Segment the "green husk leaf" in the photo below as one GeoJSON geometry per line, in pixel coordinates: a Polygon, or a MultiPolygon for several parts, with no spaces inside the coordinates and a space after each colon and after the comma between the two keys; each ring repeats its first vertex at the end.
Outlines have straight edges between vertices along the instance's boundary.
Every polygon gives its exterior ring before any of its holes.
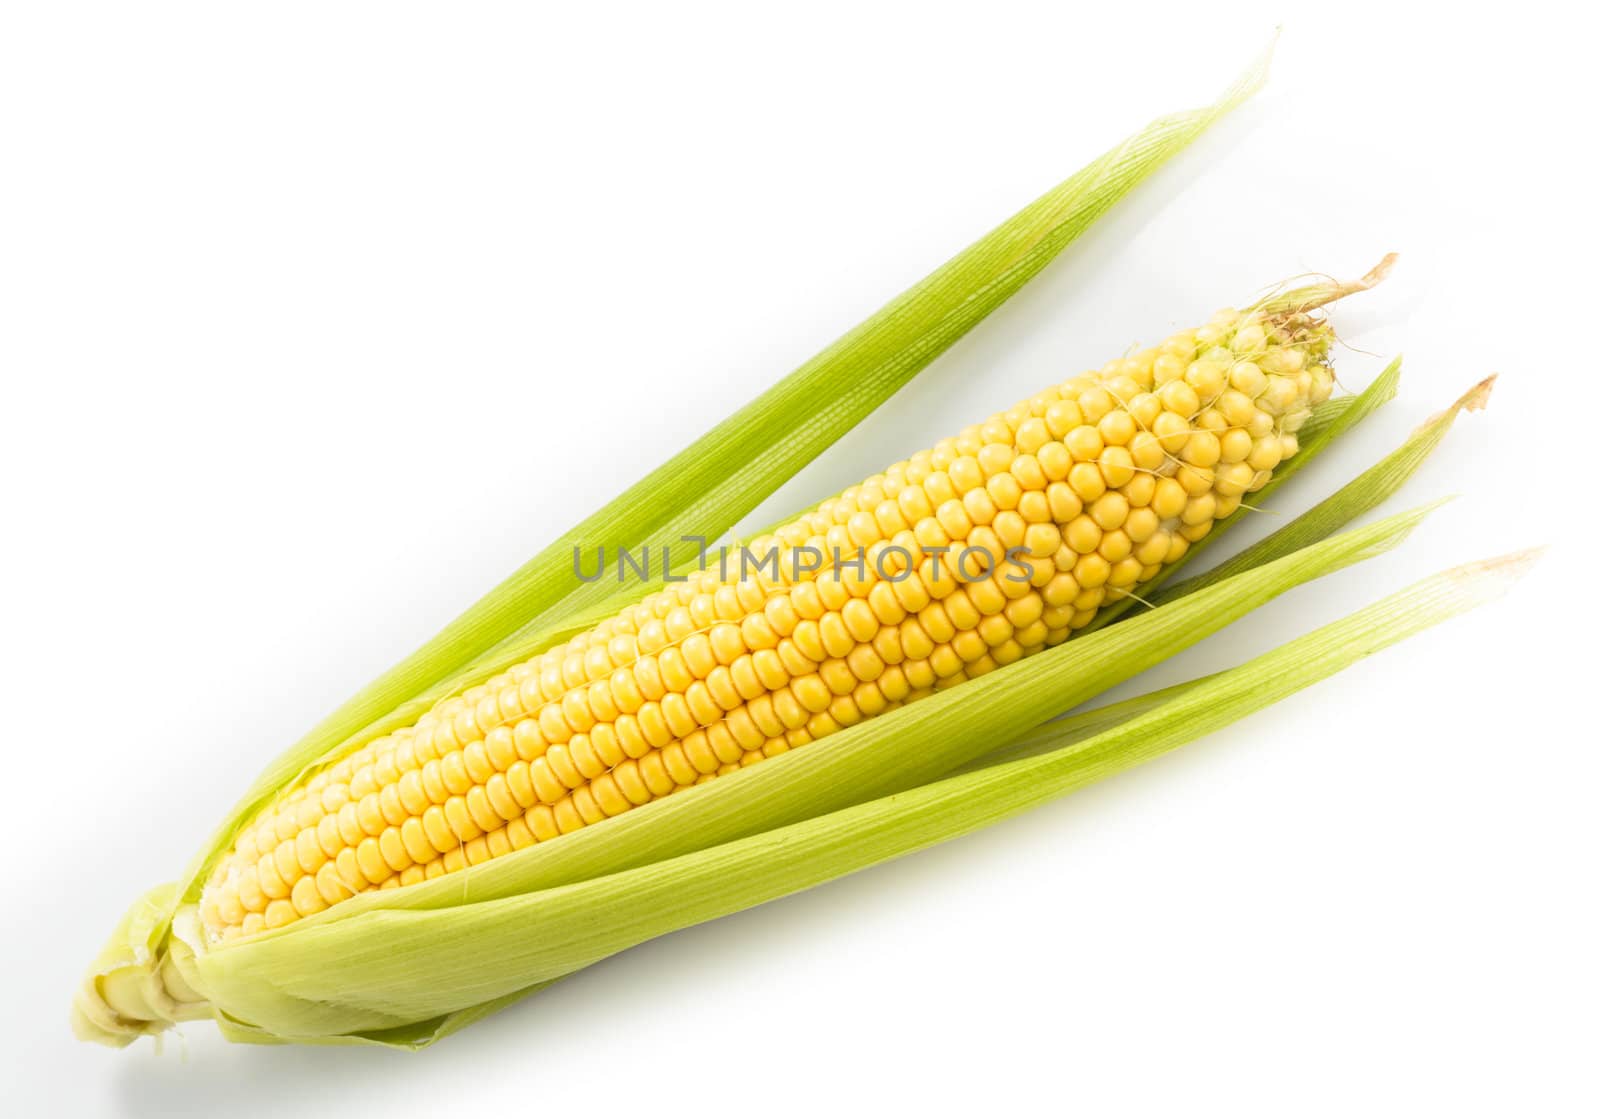
{"type": "Polygon", "coordinates": [[[956,774],[975,771],[995,765],[1035,756],[1096,735],[1175,699],[1185,692],[1205,686],[1213,677],[1207,676],[1051,720],[1033,731],[957,769],[956,774]]]}
{"type": "MultiPolygon", "coordinates": [[[[359,921],[371,927],[356,934],[353,921],[327,924],[305,942],[280,937],[272,963],[281,984],[324,990],[343,1001],[358,989],[367,1013],[423,1023],[433,1036],[448,1029],[450,1014],[476,1012],[659,935],[757,905],[981,828],[1160,755],[1271,704],[1365,657],[1499,595],[1536,557],[1521,553],[1447,571],[1197,685],[1173,689],[1138,713],[1084,739],[1071,723],[1056,724],[1062,741],[1053,749],[954,776],[642,867],[446,910],[374,912],[359,921]],[[450,1011],[450,1002],[471,1004],[472,1010],[450,1011]]],[[[407,1045],[422,1043],[401,1022],[365,1039],[407,1045]]],[[[282,1024],[291,1037],[307,1016],[298,1013],[282,1024]]]]}
{"type": "MultiPolygon", "coordinates": [[[[1029,731],[1044,720],[1178,652],[1286,590],[1397,545],[1428,512],[1427,506],[1347,532],[1091,637],[1074,641],[715,782],[693,788],[562,838],[405,890],[363,894],[287,928],[178,958],[186,978],[232,1016],[277,1034],[302,1038],[397,1027],[464,1007],[426,970],[418,970],[416,985],[435,994],[371,991],[351,981],[346,966],[381,955],[393,920],[429,910],[443,914],[657,863],[921,785],[1029,731]]],[[[529,976],[487,997],[496,997],[555,976],[529,976]]],[[[198,943],[193,929],[178,928],[190,946],[198,943]]]]}
{"type": "Polygon", "coordinates": [[[1476,384],[1456,402],[1418,427],[1403,445],[1327,499],[1272,534],[1220,564],[1203,573],[1167,587],[1149,599],[1154,605],[1168,602],[1318,541],[1378,507],[1406,482],[1443,440],[1461,411],[1477,411],[1486,406],[1495,379],[1494,375],[1476,384]]]}

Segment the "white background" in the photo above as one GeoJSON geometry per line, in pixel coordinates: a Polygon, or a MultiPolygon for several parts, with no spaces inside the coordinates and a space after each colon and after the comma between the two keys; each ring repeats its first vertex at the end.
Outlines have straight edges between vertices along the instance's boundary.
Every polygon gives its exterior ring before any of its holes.
{"type": "Polygon", "coordinates": [[[691,1114],[1060,1111],[1091,1115],[1596,1114],[1596,782],[1592,713],[1595,387],[1592,30],[1558,10],[1194,4],[905,5],[345,5],[11,5],[0,30],[0,437],[6,841],[4,1083],[22,1110],[87,1115],[691,1114]],[[177,871],[259,765],[561,530],[1004,216],[1155,114],[1209,101],[1284,22],[1285,33],[1269,91],[1174,164],[757,515],[802,505],[1049,383],[1308,269],[1355,275],[1393,248],[1404,258],[1388,287],[1338,309],[1344,383],[1358,388],[1403,349],[1403,395],[1281,495],[1254,534],[1327,493],[1485,373],[1503,373],[1490,410],[1467,418],[1392,508],[1461,493],[1399,551],[1277,602],[1142,681],[1167,683],[1238,661],[1442,567],[1538,543],[1553,550],[1513,595],[1163,760],[976,837],[623,954],[423,1054],[225,1046],[207,1024],[119,1054],[74,1043],[65,1027],[69,992],[129,900],[177,871]]]}

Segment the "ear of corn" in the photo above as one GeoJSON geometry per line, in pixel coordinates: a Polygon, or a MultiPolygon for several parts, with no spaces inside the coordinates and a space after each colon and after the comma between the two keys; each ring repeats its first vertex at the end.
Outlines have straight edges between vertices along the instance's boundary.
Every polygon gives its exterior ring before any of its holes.
{"type": "Polygon", "coordinates": [[[619,609],[601,586],[572,584],[565,561],[582,540],[715,537],[1032,276],[1105,207],[1255,86],[1254,75],[1211,110],[1163,121],[1040,199],[536,558],[425,647],[334,714],[258,780],[180,885],[154,891],[130,912],[74,1002],[78,1032],[112,1044],[207,1014],[238,1039],[423,1044],[631,943],[962,833],[1180,743],[1460,608],[1483,571],[1381,605],[1329,629],[1354,645],[1335,653],[1320,633],[1245,668],[1027,734],[1030,727],[1189,645],[1285,590],[1393,546],[1426,509],[1323,539],[1389,493],[1443,434],[1448,417],[1341,497],[1232,564],[1228,577],[1171,588],[1164,604],[1101,633],[1088,632],[1146,596],[1251,495],[1275,483],[1328,442],[1392,392],[1394,368],[1367,395],[1314,413],[1331,391],[1330,332],[1315,309],[1382,278],[1286,291],[1035,396],[756,539],[757,568],[706,570],[619,609]]]}
{"type": "MultiPolygon", "coordinates": [[[[864,728],[897,734],[895,752],[831,750],[808,760],[798,781],[775,765],[781,797],[767,800],[751,781],[721,800],[702,796],[681,814],[661,810],[630,830],[621,814],[675,790],[853,726],[877,709],[936,696],[936,685],[980,677],[1003,662],[989,650],[1014,645],[1004,664],[1084,627],[1107,594],[1148,580],[1209,531],[1219,501],[1263,486],[1330,385],[1324,324],[1297,311],[1227,315],[1164,346],[1062,386],[889,471],[773,535],[788,544],[878,546],[903,539],[910,568],[921,548],[980,539],[992,558],[1020,545],[1045,571],[1007,594],[996,571],[978,580],[918,572],[912,604],[893,581],[826,571],[809,581],[798,571],[718,583],[711,575],[648,603],[439,707],[429,718],[334,760],[288,790],[233,838],[180,931],[188,950],[173,952],[184,993],[228,989],[228,1010],[288,1037],[404,1027],[366,1006],[343,1019],[319,996],[312,1030],[250,994],[249,968],[205,974],[217,962],[240,961],[224,942],[329,913],[347,933],[388,886],[409,886],[407,905],[462,905],[540,887],[539,872],[601,874],[838,808],[838,792],[857,798],[930,780],[1049,713],[1015,700],[975,738],[948,735],[947,702],[930,704],[929,718],[864,728]],[[1110,572],[1102,541],[1129,520],[1133,509],[1155,514],[1135,544],[1162,533],[1162,556],[1128,566],[1127,581],[1079,579],[1091,559],[1110,572]],[[914,614],[929,647],[910,657],[902,637],[887,645],[851,625],[898,626],[914,614]],[[926,675],[885,696],[876,683],[888,668],[921,661],[926,675]],[[717,728],[740,757],[696,765],[695,749],[714,754],[717,728]],[[616,816],[587,848],[571,832],[616,816]],[[938,727],[945,752],[905,743],[938,727]],[[1053,603],[1043,593],[1065,578],[1075,585],[1053,603]],[[1175,484],[1171,508],[1156,508],[1161,484],[1175,484]],[[1229,493],[1220,488],[1228,463],[1241,467],[1229,493]],[[1092,513],[1119,498],[1114,524],[1092,513]],[[958,629],[950,615],[957,600],[971,613],[958,629]],[[1096,529],[1096,541],[1074,544],[1073,529],[1096,529]],[[895,775],[883,759],[908,757],[910,768],[895,775]],[[940,647],[956,655],[943,672],[933,662],[940,647]],[[1005,632],[986,637],[983,619],[1003,620],[1005,632]],[[983,639],[964,656],[955,644],[970,635],[983,639]],[[1029,495],[1041,499],[1037,516],[1024,516],[1029,495]],[[1031,608],[1026,619],[1006,613],[1018,601],[1031,608]],[[1151,461],[1134,459],[1142,435],[1151,461]],[[990,611],[973,595],[995,591],[990,611]],[[1019,624],[1038,633],[1017,641],[1019,624]],[[1188,516],[1202,498],[1206,516],[1188,516]],[[738,741],[759,730],[762,743],[738,741]]],[[[1175,651],[1263,600],[1239,593],[1205,597],[1113,634],[1120,655],[1102,659],[1092,638],[1056,657],[1056,687],[1035,690],[1058,711],[1175,651]]],[[[181,993],[176,1006],[150,1007],[171,1019],[189,1012],[181,993]]],[[[458,998],[443,984],[430,997],[458,998]]]]}
{"type": "MultiPolygon", "coordinates": [[[[766,816],[739,822],[737,805],[721,816],[713,810],[683,811],[688,808],[688,800],[656,806],[661,815],[653,820],[648,812],[630,818],[628,833],[612,833],[605,828],[575,836],[570,843],[546,848],[542,865],[524,869],[517,882],[496,882],[479,874],[463,880],[459,898],[425,897],[429,889],[380,896],[386,908],[405,900],[406,906],[443,907],[493,897],[517,896],[518,892],[552,889],[637,865],[657,865],[675,855],[748,833],[771,821],[775,826],[849,804],[851,798],[808,800],[785,788],[776,769],[742,778],[773,777],[772,787],[754,790],[743,798],[764,805],[766,816]]],[[[831,767],[831,759],[819,755],[818,767],[803,771],[823,789],[835,792],[851,782],[875,778],[884,792],[915,787],[939,775],[950,759],[974,756],[970,768],[984,768],[997,762],[1033,755],[1109,727],[1180,692],[1204,687],[1207,681],[1200,681],[1069,719],[1047,724],[1008,748],[995,752],[987,747],[1003,738],[1003,726],[979,720],[979,733],[947,758],[935,758],[918,770],[902,768],[870,775],[843,766],[831,767]]],[[[1248,608],[1248,603],[1230,597],[1230,614],[1222,619],[1214,612],[1217,600],[1199,602],[1199,609],[1189,616],[1174,617],[1163,631],[1140,632],[1142,625],[1127,624],[1111,634],[1084,639],[1051,655],[1059,657],[1072,653],[1081,658],[1057,674],[1066,679],[1079,678],[1079,689],[1058,694],[1056,700],[1062,706],[1117,682],[1116,674],[1085,680],[1089,668],[1104,667],[1124,654],[1156,659],[1169,634],[1193,636],[1192,625],[1220,624],[1248,608]]],[[[301,1021],[292,1035],[286,1022],[277,1023],[286,1033],[279,1034],[234,1019],[218,1011],[221,1028],[235,1040],[270,1041],[294,1036],[328,1043],[357,1042],[417,1046],[471,1022],[549,981],[541,980],[474,1006],[401,1025],[344,1033],[307,1034],[310,1025],[301,1021]]],[[[1315,510],[1291,523],[1282,533],[1294,533],[1307,542],[1371,505],[1372,494],[1364,487],[1376,470],[1355,481],[1315,510]],[[1320,511],[1343,510],[1345,515],[1333,520],[1315,515],[1320,511]],[[1304,522],[1316,520],[1316,530],[1301,532],[1304,522]]],[[[1323,411],[1332,416],[1364,415],[1394,392],[1394,366],[1358,397],[1331,402],[1323,411]]],[[[172,1020],[209,1015],[214,1009],[200,1002],[184,1003],[184,992],[192,992],[169,956],[161,974],[180,993],[175,1000],[155,983],[172,1020]]],[[[1405,446],[1385,461],[1407,463],[1407,472],[1436,443],[1455,408],[1421,428],[1405,446]]],[[[943,721],[931,708],[924,728],[926,743],[950,746],[950,739],[936,733],[943,721]]],[[[883,762],[894,756],[874,751],[871,742],[861,742],[856,759],[883,762]]],[[[1393,528],[1374,527],[1381,534],[1358,543],[1358,550],[1393,541],[1393,528]]],[[[152,986],[148,975],[143,980],[127,980],[138,972],[119,957],[122,968],[107,968],[127,981],[152,986]]],[[[160,906],[139,910],[129,916],[147,925],[162,911],[160,906]]],[[[334,1002],[329,992],[341,981],[327,977],[319,1002],[334,1002]]],[[[256,969],[286,983],[273,960],[256,969]]],[[[1324,565],[1305,566],[1296,578],[1309,578],[1327,569],[1324,565]]],[[[237,977],[209,981],[221,991],[241,982],[237,977]]],[[[824,744],[829,750],[847,748],[849,735],[824,744]]],[[[1310,440],[1305,454],[1313,455],[1325,444],[1310,440]]],[[[1394,522],[1401,530],[1414,521],[1415,513],[1394,522]]],[[[352,914],[365,904],[365,898],[347,904],[352,914]]],[[[889,732],[887,721],[872,725],[875,731],[889,732]]],[[[351,997],[348,986],[339,987],[342,999],[351,997]]],[[[340,947],[341,957],[359,946],[340,947]]],[[[1246,570],[1266,562],[1266,556],[1247,566],[1246,570]]],[[[245,1005],[235,996],[230,1005],[245,1005]]],[[[194,963],[185,963],[192,976],[194,963]]]]}
{"type": "MultiPolygon", "coordinates": [[[[413,904],[429,905],[429,881],[460,873],[441,896],[458,905],[472,897],[533,888],[540,860],[503,858],[543,842],[570,864],[584,852],[571,833],[682,788],[782,754],[953,683],[977,677],[1084,627],[1107,597],[1148,581],[1209,531],[1219,505],[1265,484],[1330,386],[1325,325],[1296,308],[1222,316],[1153,350],[1066,383],[895,467],[773,534],[773,541],[832,552],[900,545],[909,579],[895,583],[878,556],[855,574],[775,570],[724,582],[709,571],[443,703],[427,716],[289,783],[272,804],[239,830],[217,860],[184,932],[198,966],[228,957],[221,944],[333,910],[347,922],[359,918],[359,893],[408,886],[413,904]],[[939,574],[918,553],[955,544],[1034,561],[1044,570],[1003,584],[1001,571],[939,574]],[[1105,554],[1112,534],[1128,539],[1124,554],[1105,554]],[[1137,512],[1147,514],[1146,530],[1120,531],[1137,512]],[[1146,542],[1160,544],[1160,556],[1126,555],[1146,542]],[[877,684],[892,668],[901,680],[893,690],[877,684]],[[992,619],[1004,632],[981,632],[992,619]]],[[[688,825],[669,829],[664,850],[612,827],[611,857],[656,858],[825,811],[829,803],[809,803],[794,817],[760,814],[749,782],[726,814],[702,796],[688,825]]],[[[1139,649],[1134,627],[1119,633],[1122,671],[1132,672],[1237,615],[1215,606],[1201,623],[1139,649]]],[[[1051,701],[1064,707],[1115,681],[1089,670],[1092,641],[1062,660],[1081,692],[1054,690],[1051,701]]],[[[149,1010],[175,1020],[220,984],[195,972],[158,986],[179,996],[149,1010]]],[[[834,780],[819,757],[807,769],[820,786],[863,797],[887,788],[863,772],[834,780]]],[[[967,760],[926,749],[913,753],[924,769],[899,777],[906,788],[967,760]]],[[[125,968],[92,988],[102,1001],[82,1014],[107,1019],[125,968]]],[[[238,990],[227,1001],[252,1021],[290,1028],[238,990]]],[[[360,1017],[328,1034],[392,1025],[360,1017]]],[[[588,874],[608,870],[604,843],[588,874]]]]}

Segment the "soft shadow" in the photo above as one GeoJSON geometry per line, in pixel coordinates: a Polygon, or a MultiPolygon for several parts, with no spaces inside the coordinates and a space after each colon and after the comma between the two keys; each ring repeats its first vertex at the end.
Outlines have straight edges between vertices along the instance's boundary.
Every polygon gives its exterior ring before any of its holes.
{"type": "Polygon", "coordinates": [[[335,1113],[344,1101],[357,1099],[381,1082],[403,1074],[413,1055],[373,1049],[237,1045],[226,1043],[209,1022],[187,1024],[183,1037],[169,1036],[159,1048],[143,1040],[126,1053],[113,1085],[123,1115],[152,1117],[232,1115],[244,1119],[254,1116],[335,1113]]]}

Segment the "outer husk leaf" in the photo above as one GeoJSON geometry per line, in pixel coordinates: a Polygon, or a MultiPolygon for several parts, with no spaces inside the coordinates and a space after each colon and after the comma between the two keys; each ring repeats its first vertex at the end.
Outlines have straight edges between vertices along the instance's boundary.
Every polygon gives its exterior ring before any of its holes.
{"type": "MultiPolygon", "coordinates": [[[[1059,724],[1062,742],[1033,756],[1003,762],[642,867],[446,910],[374,912],[360,920],[371,927],[355,935],[344,922],[325,926],[315,944],[291,945],[287,935],[272,965],[286,985],[323,989],[336,982],[342,999],[358,986],[365,1015],[404,1018],[424,1027],[422,1036],[405,1025],[365,1037],[378,1043],[416,1045],[451,1028],[450,1002],[468,1002],[476,1013],[655,936],[778,898],[988,825],[1166,752],[1249,714],[1412,634],[1497,596],[1534,558],[1526,553],[1447,571],[1234,669],[1189,687],[1172,689],[1142,710],[1085,739],[1071,723],[1059,724]]],[[[299,1011],[274,1031],[305,1041],[319,1035],[295,1035],[308,1016],[299,1011]]]]}
{"type": "MultiPolygon", "coordinates": [[[[476,941],[476,915],[490,905],[643,867],[657,871],[669,860],[917,787],[1029,731],[1039,723],[1187,647],[1286,590],[1374,555],[1400,542],[1428,511],[1425,507],[1353,530],[1085,639],[1079,639],[715,782],[684,791],[547,845],[539,845],[410,889],[364,894],[282,930],[177,957],[186,980],[232,1017],[295,1040],[403,1027],[511,994],[560,974],[511,970],[489,941],[476,941]],[[397,923],[409,928],[424,914],[432,914],[438,951],[409,955],[404,989],[383,978],[368,982],[369,969],[384,970],[397,923]],[[463,955],[494,975],[492,991],[459,975],[463,955]]],[[[175,932],[192,947],[199,944],[191,905],[180,912],[175,932]]],[[[581,941],[577,927],[546,932],[581,941]]]]}

